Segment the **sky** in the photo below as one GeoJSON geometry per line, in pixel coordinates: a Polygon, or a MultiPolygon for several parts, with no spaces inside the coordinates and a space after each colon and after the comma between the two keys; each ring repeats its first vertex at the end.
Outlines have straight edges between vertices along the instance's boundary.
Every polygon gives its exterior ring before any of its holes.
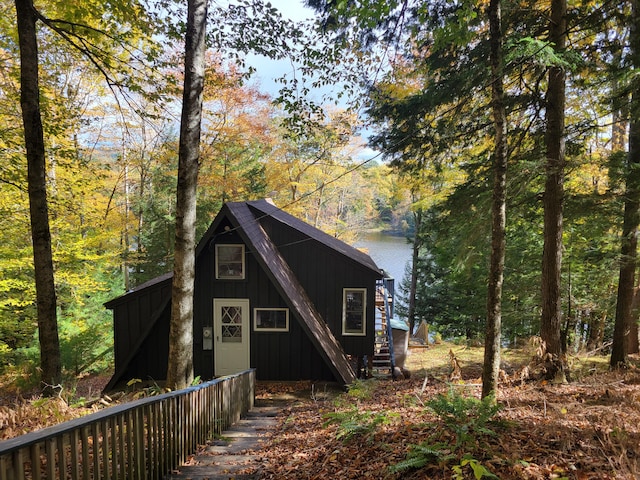
{"type": "MultiPolygon", "coordinates": [[[[293,68],[289,61],[285,60],[278,61],[255,55],[249,55],[246,60],[247,64],[253,66],[256,70],[254,77],[257,81],[261,90],[275,97],[281,85],[276,83],[274,79],[293,72],[293,68]]],[[[271,4],[279,10],[282,15],[292,20],[299,21],[305,20],[314,17],[315,13],[312,9],[305,7],[302,0],[269,0],[271,4]]],[[[356,155],[359,160],[366,160],[373,157],[378,157],[379,152],[363,146],[356,155]]],[[[319,90],[317,97],[311,94],[315,100],[319,100],[323,92],[319,90]]],[[[364,131],[363,138],[369,136],[372,132],[364,131]]]]}
{"type": "MultiPolygon", "coordinates": [[[[249,55],[246,60],[249,65],[253,66],[256,70],[255,76],[259,83],[262,89],[273,96],[277,96],[279,85],[273,80],[292,71],[292,65],[286,60],[277,61],[256,55],[249,55]]],[[[305,7],[302,0],[269,0],[272,5],[279,10],[284,17],[297,21],[301,21],[313,17],[315,12],[309,8],[305,7]]]]}

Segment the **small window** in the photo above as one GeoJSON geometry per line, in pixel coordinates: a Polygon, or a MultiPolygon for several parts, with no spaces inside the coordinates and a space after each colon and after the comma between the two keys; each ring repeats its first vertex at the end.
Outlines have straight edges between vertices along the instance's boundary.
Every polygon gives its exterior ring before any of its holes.
{"type": "Polygon", "coordinates": [[[216,247],[216,279],[245,279],[245,265],[244,244],[238,244],[232,245],[228,244],[218,244],[216,247]]]}
{"type": "Polygon", "coordinates": [[[343,326],[342,330],[343,335],[358,335],[362,336],[366,335],[366,289],[362,288],[352,289],[343,289],[343,326]]]}
{"type": "Polygon", "coordinates": [[[258,332],[265,331],[278,331],[280,332],[289,331],[289,310],[285,308],[254,308],[254,330],[258,332]]]}

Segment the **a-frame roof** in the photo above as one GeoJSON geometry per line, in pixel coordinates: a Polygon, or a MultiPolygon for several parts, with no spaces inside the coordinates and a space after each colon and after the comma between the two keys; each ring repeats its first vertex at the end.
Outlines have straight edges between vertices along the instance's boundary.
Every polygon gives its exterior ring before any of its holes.
{"type": "Polygon", "coordinates": [[[322,244],[351,260],[374,272],[381,275],[381,271],[369,255],[320,230],[277,207],[271,200],[258,200],[243,202],[229,202],[225,204],[210,227],[204,235],[198,245],[196,255],[206,246],[216,230],[217,225],[225,216],[225,209],[235,218],[234,212],[247,206],[252,215],[240,215],[237,219],[238,223],[236,227],[243,231],[244,227],[242,220],[257,221],[259,224],[261,219],[268,217],[296,230],[305,236],[322,244]]]}
{"type": "MultiPolygon", "coordinates": [[[[355,381],[355,375],[340,344],[318,312],[294,273],[260,223],[261,218],[269,217],[328,247],[376,274],[381,276],[380,270],[369,256],[362,252],[283,211],[268,200],[246,202],[229,202],[224,205],[198,244],[196,251],[196,258],[209,243],[223,219],[227,218],[249,249],[255,253],[255,258],[296,317],[300,319],[301,326],[337,379],[345,385],[355,381]]],[[[165,274],[104,305],[111,309],[127,296],[139,292],[142,288],[168,279],[172,274],[165,274]]]]}

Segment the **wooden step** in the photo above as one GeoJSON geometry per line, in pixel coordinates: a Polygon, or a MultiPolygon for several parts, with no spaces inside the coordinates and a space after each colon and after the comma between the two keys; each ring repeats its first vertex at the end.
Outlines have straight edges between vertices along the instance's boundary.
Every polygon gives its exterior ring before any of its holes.
{"type": "Polygon", "coordinates": [[[389,357],[385,358],[381,357],[377,358],[374,357],[373,361],[373,365],[376,366],[390,366],[390,359],[389,357]]]}

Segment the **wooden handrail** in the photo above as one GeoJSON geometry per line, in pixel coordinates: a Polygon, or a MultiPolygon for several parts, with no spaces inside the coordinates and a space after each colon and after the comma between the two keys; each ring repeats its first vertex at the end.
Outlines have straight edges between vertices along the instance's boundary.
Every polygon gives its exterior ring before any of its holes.
{"type": "Polygon", "coordinates": [[[217,379],[185,389],[139,400],[108,408],[86,416],[0,442],[0,480],[47,479],[70,479],[74,480],[103,479],[159,479],[184,462],[197,446],[239,420],[241,415],[253,407],[255,387],[255,370],[251,369],[237,374],[217,379]]]}

